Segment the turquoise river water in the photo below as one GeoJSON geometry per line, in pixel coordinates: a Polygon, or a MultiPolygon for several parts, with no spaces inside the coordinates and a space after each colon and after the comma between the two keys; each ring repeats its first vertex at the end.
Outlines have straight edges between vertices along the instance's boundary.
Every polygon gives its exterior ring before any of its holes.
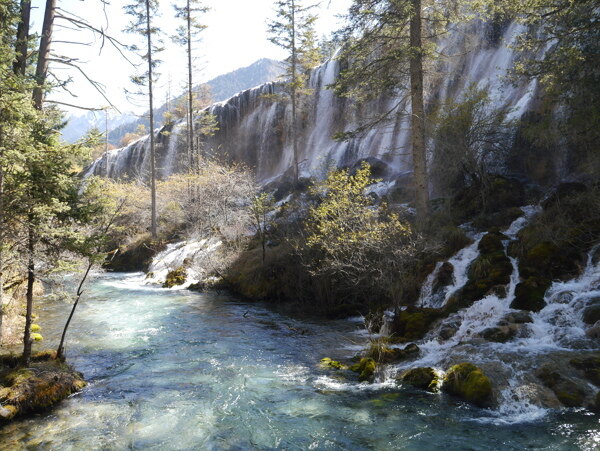
{"type": "MultiPolygon", "coordinates": [[[[37,449],[47,450],[130,449],[270,450],[341,449],[347,450],[438,449],[498,450],[503,449],[600,449],[600,416],[584,410],[551,411],[536,421],[508,424],[492,412],[475,408],[443,394],[430,394],[395,385],[391,382],[368,385],[345,379],[317,365],[321,357],[343,358],[355,354],[367,341],[358,321],[321,321],[296,319],[276,312],[263,305],[242,302],[229,296],[212,293],[203,294],[144,286],[131,274],[103,274],[93,281],[71,327],[67,351],[69,361],[85,375],[90,385],[49,412],[18,421],[0,428],[0,450],[37,449]]],[[[65,302],[42,300],[37,311],[47,346],[55,344],[69,307],[65,302]]]]}

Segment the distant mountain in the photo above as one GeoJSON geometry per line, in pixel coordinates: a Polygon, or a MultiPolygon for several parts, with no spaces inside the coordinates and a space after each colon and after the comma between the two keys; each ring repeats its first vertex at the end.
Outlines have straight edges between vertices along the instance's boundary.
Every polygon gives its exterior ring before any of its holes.
{"type": "MultiPolygon", "coordinates": [[[[284,69],[281,63],[275,60],[265,58],[257,61],[251,65],[216,77],[206,83],[211,89],[214,102],[219,102],[227,99],[241,91],[251,88],[276,79],[283,74],[284,69]]],[[[63,129],[62,134],[63,139],[68,142],[74,142],[82,136],[91,128],[95,126],[101,130],[105,128],[104,112],[89,112],[85,115],[70,118],[67,126],[63,129]]],[[[148,130],[149,122],[147,113],[142,117],[125,115],[109,118],[109,141],[115,145],[119,145],[122,137],[128,133],[135,132],[139,125],[144,125],[148,130]]],[[[163,116],[168,107],[164,104],[155,110],[155,123],[158,127],[163,121],[163,116]]],[[[173,101],[175,102],[184,95],[183,93],[173,101]]]]}
{"type": "MultiPolygon", "coordinates": [[[[77,116],[72,115],[68,118],[68,122],[64,129],[61,131],[62,139],[67,142],[73,143],[85,135],[86,132],[92,128],[96,127],[102,131],[106,129],[106,122],[105,113],[102,111],[88,111],[87,113],[77,116]]],[[[114,129],[124,124],[128,123],[137,119],[137,116],[126,114],[121,114],[113,117],[109,112],[108,127],[109,130],[114,129]]]]}

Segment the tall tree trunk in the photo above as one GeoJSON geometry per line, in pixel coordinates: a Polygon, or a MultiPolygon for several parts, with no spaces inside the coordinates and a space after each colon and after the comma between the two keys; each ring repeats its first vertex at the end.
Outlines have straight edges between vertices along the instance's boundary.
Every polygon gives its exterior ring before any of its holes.
{"type": "Polygon", "coordinates": [[[421,8],[421,0],[412,0],[413,11],[410,21],[410,44],[411,48],[410,69],[411,103],[411,128],[413,165],[416,193],[417,223],[422,227],[428,215],[429,203],[429,198],[427,174],[425,133],[424,118],[423,66],[421,8]]]}
{"type": "Polygon", "coordinates": [[[296,33],[295,12],[296,12],[294,0],[291,1],[291,29],[292,35],[291,44],[292,56],[291,61],[292,83],[291,92],[292,114],[292,143],[293,147],[294,169],[293,173],[294,177],[294,184],[297,185],[299,180],[298,144],[297,133],[298,124],[297,123],[297,62],[296,33]]]}
{"type": "MultiPolygon", "coordinates": [[[[4,193],[4,169],[2,165],[2,161],[0,161],[0,233],[0,347],[2,343],[4,308],[4,292],[3,288],[4,284],[4,241],[5,237],[4,234],[5,226],[4,222],[5,218],[4,193]]],[[[0,159],[3,160],[3,151],[0,159]]]]}
{"type": "Polygon", "coordinates": [[[194,141],[193,103],[193,86],[192,71],[193,69],[192,64],[191,31],[191,9],[190,0],[187,0],[187,9],[186,13],[187,29],[187,47],[188,69],[188,125],[187,123],[188,131],[188,150],[190,157],[190,169],[195,168],[199,165],[199,159],[199,155],[195,156],[194,141]]]}
{"type": "Polygon", "coordinates": [[[33,303],[33,294],[35,278],[35,261],[34,259],[35,243],[34,239],[35,235],[32,223],[33,219],[31,213],[28,218],[30,223],[28,227],[28,272],[26,298],[26,320],[25,324],[23,346],[24,344],[22,360],[24,365],[28,365],[30,361],[32,348],[31,331],[33,303]]]}
{"type": "Polygon", "coordinates": [[[15,47],[16,53],[16,59],[13,65],[13,70],[16,75],[25,75],[27,64],[27,60],[29,36],[30,22],[31,0],[21,0],[20,7],[20,19],[17,30],[17,38],[15,47]]]}
{"type": "Polygon", "coordinates": [[[150,142],[151,172],[151,232],[152,238],[157,239],[157,216],[156,193],[156,156],[155,149],[154,126],[153,97],[153,76],[152,49],[151,30],[150,1],[146,0],[146,27],[147,37],[148,59],[148,84],[149,100],[150,142]]]}
{"type": "Polygon", "coordinates": [[[44,85],[46,81],[49,63],[52,38],[53,27],[55,15],[56,4],[56,0],[47,0],[42,30],[38,55],[38,60],[36,70],[36,81],[37,85],[33,92],[33,98],[35,107],[39,110],[42,109],[44,98],[44,85]]]}

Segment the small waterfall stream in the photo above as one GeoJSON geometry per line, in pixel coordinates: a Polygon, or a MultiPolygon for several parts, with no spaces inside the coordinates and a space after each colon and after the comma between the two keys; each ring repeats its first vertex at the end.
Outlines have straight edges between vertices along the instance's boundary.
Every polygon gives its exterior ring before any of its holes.
{"type": "MultiPolygon", "coordinates": [[[[536,420],[548,414],[548,410],[532,402],[530,371],[535,362],[550,352],[597,350],[597,343],[587,336],[582,314],[589,301],[600,297],[600,261],[593,260],[597,247],[589,252],[586,268],[581,276],[566,282],[554,282],[545,294],[546,306],[536,313],[530,313],[530,321],[523,324],[516,336],[504,342],[487,341],[482,336],[482,332],[499,325],[507,315],[522,312],[509,307],[515,296],[515,289],[520,280],[517,259],[510,257],[512,272],[505,297],[490,294],[443,320],[427,334],[423,340],[417,342],[422,352],[417,361],[405,362],[388,368],[385,378],[392,379],[404,369],[429,366],[443,373],[443,369],[462,361],[468,361],[489,368],[493,372],[504,375],[505,385],[499,391],[499,407],[491,412],[489,418],[479,419],[503,424],[536,420]],[[441,330],[450,324],[457,330],[450,338],[441,338],[441,330]]],[[[455,264],[455,280],[447,292],[453,292],[464,285],[469,264],[477,257],[476,244],[470,244],[449,260],[455,264]]],[[[505,249],[507,245],[540,209],[536,207],[523,207],[524,215],[513,222],[503,233],[509,240],[504,241],[505,249]]],[[[440,262],[424,283],[421,301],[426,307],[440,307],[440,297],[431,292],[433,281],[440,267],[440,262]]]]}

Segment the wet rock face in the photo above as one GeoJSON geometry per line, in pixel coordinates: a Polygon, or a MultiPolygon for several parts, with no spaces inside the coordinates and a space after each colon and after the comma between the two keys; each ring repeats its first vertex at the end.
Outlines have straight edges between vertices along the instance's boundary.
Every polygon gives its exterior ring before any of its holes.
{"type": "Polygon", "coordinates": [[[433,287],[432,288],[433,294],[440,292],[444,288],[452,284],[454,275],[454,266],[449,262],[444,262],[440,267],[438,271],[437,275],[433,283],[433,287]]]}
{"type": "Polygon", "coordinates": [[[181,266],[171,271],[167,274],[166,279],[163,285],[163,288],[171,288],[175,286],[184,284],[186,282],[187,274],[186,268],[183,266],[181,266]]]}
{"type": "Polygon", "coordinates": [[[426,308],[409,307],[397,313],[394,318],[393,325],[393,334],[399,342],[405,342],[417,340],[423,338],[430,329],[432,324],[438,319],[444,316],[444,312],[440,309],[426,308]]]}
{"type": "Polygon", "coordinates": [[[377,364],[372,358],[361,358],[359,362],[351,366],[349,369],[354,372],[358,373],[358,380],[361,382],[372,382],[373,380],[377,364]]]}
{"type": "Polygon", "coordinates": [[[392,348],[388,346],[385,342],[373,342],[367,352],[366,357],[371,358],[377,362],[385,364],[396,363],[417,356],[420,351],[419,347],[413,343],[407,345],[404,349],[392,348]]]}
{"type": "Polygon", "coordinates": [[[584,405],[586,393],[585,389],[579,384],[572,379],[561,374],[553,365],[547,364],[542,367],[536,372],[536,376],[542,381],[545,386],[551,389],[562,404],[567,407],[580,407],[584,405]]]}
{"type": "Polygon", "coordinates": [[[552,283],[549,279],[536,277],[530,277],[517,285],[515,289],[515,297],[510,306],[511,308],[534,312],[538,312],[544,308],[546,304],[544,297],[545,293],[552,283]]]}
{"type": "Polygon", "coordinates": [[[492,384],[490,380],[483,372],[480,368],[470,363],[461,363],[451,367],[446,374],[442,388],[443,391],[462,398],[465,400],[481,407],[491,406],[493,403],[493,393],[492,384]]]}
{"type": "Polygon", "coordinates": [[[600,297],[596,297],[588,300],[587,305],[588,305],[583,312],[583,320],[586,324],[590,324],[590,325],[594,324],[600,320],[600,297]]]}
{"type": "Polygon", "coordinates": [[[595,356],[591,356],[582,358],[577,358],[571,359],[569,363],[574,367],[583,372],[584,377],[595,385],[600,387],[600,355],[595,356]]]}
{"type": "Polygon", "coordinates": [[[485,339],[489,341],[495,342],[504,343],[514,338],[517,334],[519,330],[518,325],[510,324],[512,325],[507,325],[492,327],[486,329],[482,331],[480,335],[485,339]]]}
{"type": "Polygon", "coordinates": [[[437,376],[435,372],[432,368],[428,367],[423,368],[414,368],[409,370],[402,375],[399,379],[403,382],[407,383],[417,388],[426,390],[431,391],[437,391],[438,380],[437,376]]]}

